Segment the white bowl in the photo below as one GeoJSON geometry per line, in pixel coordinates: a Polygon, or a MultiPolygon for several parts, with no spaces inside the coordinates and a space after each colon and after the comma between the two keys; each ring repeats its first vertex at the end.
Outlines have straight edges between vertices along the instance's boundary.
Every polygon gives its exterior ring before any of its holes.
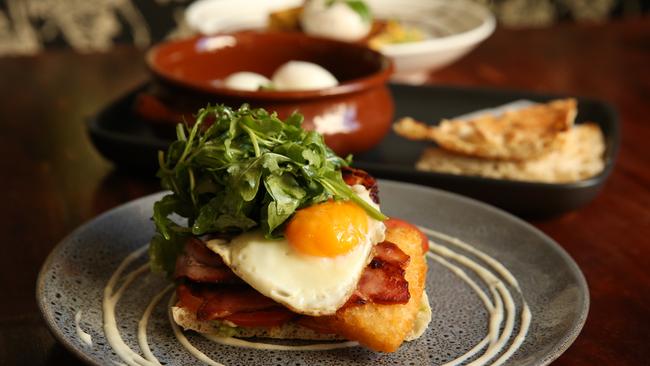
{"type": "MultiPolygon", "coordinates": [[[[495,19],[491,12],[484,6],[468,0],[366,0],[375,17],[381,19],[397,19],[408,24],[415,24],[430,36],[423,41],[389,45],[382,47],[380,51],[394,60],[396,70],[393,80],[412,83],[421,83],[425,81],[429,72],[450,64],[470,51],[493,32],[495,27],[495,19]]],[[[303,0],[199,0],[190,5],[185,12],[185,17],[188,24],[194,31],[205,34],[235,31],[245,29],[258,29],[266,27],[268,14],[273,11],[301,5],[303,0]]]]}

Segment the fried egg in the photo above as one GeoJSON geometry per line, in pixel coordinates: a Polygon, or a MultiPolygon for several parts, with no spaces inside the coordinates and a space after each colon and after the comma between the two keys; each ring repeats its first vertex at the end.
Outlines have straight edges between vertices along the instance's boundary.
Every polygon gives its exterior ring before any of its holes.
{"type": "MultiPolygon", "coordinates": [[[[369,217],[363,209],[350,201],[328,201],[298,211],[289,223],[283,239],[266,239],[259,229],[239,235],[228,242],[219,239],[207,241],[207,247],[222,257],[225,263],[241,278],[259,292],[297,313],[315,316],[334,314],[354,292],[362,272],[371,259],[371,252],[374,245],[384,240],[385,224],[369,217]]],[[[352,188],[362,198],[378,208],[370,199],[368,191],[362,186],[357,185],[352,188]]]]}
{"type": "Polygon", "coordinates": [[[274,73],[272,77],[273,88],[280,91],[299,90],[308,90],[321,89],[331,87],[338,85],[338,81],[328,70],[317,64],[304,61],[289,61],[279,67],[274,73]]]}
{"type": "Polygon", "coordinates": [[[352,42],[360,40],[368,35],[372,26],[371,22],[365,20],[345,2],[337,1],[333,3],[326,0],[312,0],[307,2],[302,13],[300,21],[301,26],[305,33],[311,35],[324,37],[338,40],[352,42]]]}
{"type": "Polygon", "coordinates": [[[267,87],[271,85],[271,80],[264,76],[260,74],[252,72],[242,71],[244,72],[236,72],[230,75],[224,79],[223,84],[226,88],[248,91],[256,91],[263,87],[267,87]]]}

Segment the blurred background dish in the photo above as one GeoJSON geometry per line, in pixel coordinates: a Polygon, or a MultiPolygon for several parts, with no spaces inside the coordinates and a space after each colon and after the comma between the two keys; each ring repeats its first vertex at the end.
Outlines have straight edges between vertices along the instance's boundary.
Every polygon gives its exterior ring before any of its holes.
{"type": "MultiPolygon", "coordinates": [[[[573,210],[585,205],[594,199],[602,188],[613,169],[620,143],[618,116],[611,106],[603,102],[587,98],[578,98],[579,111],[577,119],[595,121],[603,131],[605,139],[604,170],[593,177],[575,182],[553,183],[518,181],[415,170],[415,165],[428,143],[409,141],[390,131],[382,141],[368,152],[354,155],[354,165],[370,172],[376,177],[405,181],[440,188],[472,197],[526,217],[547,217],[573,210]]],[[[93,143],[100,152],[119,167],[138,172],[153,172],[158,168],[156,157],[158,150],[165,150],[171,141],[155,134],[150,123],[145,123],[133,114],[132,106],[137,94],[149,87],[145,85],[110,104],[88,121],[88,130],[93,143]]],[[[395,101],[395,117],[411,116],[436,123],[441,119],[453,117],[523,99],[540,102],[556,99],[559,95],[474,88],[435,86],[414,86],[391,84],[390,89],[395,101]]]]}
{"type": "Polygon", "coordinates": [[[304,127],[318,131],[325,136],[326,143],[341,155],[365,151],[377,144],[388,131],[393,120],[393,101],[386,84],[393,68],[389,58],[358,44],[312,37],[300,33],[243,31],[237,33],[206,36],[162,43],[154,47],[147,53],[146,62],[154,77],[153,83],[140,93],[134,104],[136,114],[156,127],[156,131],[163,136],[173,136],[176,124],[184,120],[192,123],[194,112],[208,103],[223,103],[235,108],[247,102],[253,107],[276,111],[282,119],[297,111],[305,116],[304,127]],[[245,90],[228,87],[224,82],[237,72],[251,72],[270,79],[277,70],[278,74],[273,79],[279,90],[263,87],[258,90],[245,90]],[[292,72],[298,72],[302,89],[307,84],[304,79],[315,77],[311,85],[327,87],[304,90],[282,90],[278,88],[290,82],[292,72]]]}
{"type": "MultiPolygon", "coordinates": [[[[367,0],[366,3],[375,20],[370,36],[363,40],[392,59],[396,66],[395,80],[413,83],[423,83],[429,72],[452,63],[470,51],[493,32],[495,27],[495,19],[491,12],[483,5],[467,0],[446,1],[442,0],[403,0],[398,2],[387,0],[367,0]]],[[[267,29],[271,13],[279,14],[290,27],[295,23],[295,17],[300,17],[300,8],[305,2],[301,0],[274,0],[268,1],[250,0],[244,5],[242,1],[228,0],[200,0],[190,5],[186,10],[185,19],[191,29],[202,34],[212,34],[247,29],[267,29]]],[[[358,27],[351,26],[356,33],[358,27]]]]}

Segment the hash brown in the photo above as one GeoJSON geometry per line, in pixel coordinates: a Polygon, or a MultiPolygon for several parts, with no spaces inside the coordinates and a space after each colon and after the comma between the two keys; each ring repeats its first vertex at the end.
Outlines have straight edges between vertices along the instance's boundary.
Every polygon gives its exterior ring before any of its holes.
{"type": "Polygon", "coordinates": [[[335,315],[311,318],[310,325],[325,329],[330,329],[347,339],[354,340],[371,349],[383,352],[395,352],[410,334],[413,328],[415,319],[420,308],[425,282],[427,267],[422,247],[422,238],[420,232],[415,228],[407,226],[388,227],[386,234],[386,240],[394,243],[405,253],[410,256],[410,260],[405,270],[405,277],[409,284],[410,301],[406,304],[386,305],[372,303],[340,309],[335,315]]]}

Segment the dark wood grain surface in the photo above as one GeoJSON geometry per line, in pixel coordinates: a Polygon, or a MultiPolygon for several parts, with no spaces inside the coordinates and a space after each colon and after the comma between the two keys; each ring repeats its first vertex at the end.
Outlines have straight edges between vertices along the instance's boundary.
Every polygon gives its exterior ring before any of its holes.
{"type": "MultiPolygon", "coordinates": [[[[620,154],[616,169],[597,199],[582,209],[553,219],[532,222],[561,244],[574,258],[585,274],[591,291],[591,309],[585,328],[571,348],[553,364],[560,365],[646,365],[650,356],[650,158],[650,18],[601,25],[565,25],[543,30],[499,30],[476,50],[456,64],[430,75],[430,83],[499,87],[590,96],[610,101],[620,112],[623,134],[620,154]]],[[[129,48],[120,48],[105,54],[80,55],[67,51],[52,51],[33,57],[0,59],[0,201],[4,207],[0,227],[3,237],[0,258],[0,365],[31,365],[78,364],[77,360],[53,339],[39,314],[34,297],[35,282],[39,267],[53,246],[79,224],[116,205],[158,190],[155,179],[134,176],[117,170],[94,150],[86,134],[84,120],[109,101],[147,79],[141,51],[129,48]]]]}

